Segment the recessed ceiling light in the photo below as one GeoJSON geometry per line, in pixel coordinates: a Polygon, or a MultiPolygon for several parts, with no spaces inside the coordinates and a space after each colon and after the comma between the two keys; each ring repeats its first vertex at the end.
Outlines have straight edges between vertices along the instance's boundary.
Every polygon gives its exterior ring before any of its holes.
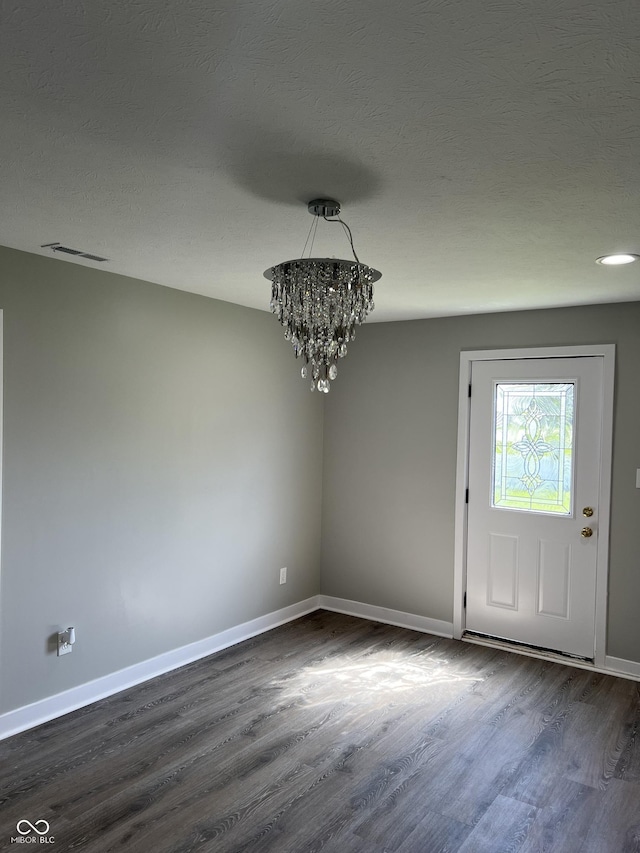
{"type": "Polygon", "coordinates": [[[596,259],[596,263],[603,265],[623,265],[631,263],[639,259],[640,255],[625,253],[618,254],[606,255],[596,259]]]}

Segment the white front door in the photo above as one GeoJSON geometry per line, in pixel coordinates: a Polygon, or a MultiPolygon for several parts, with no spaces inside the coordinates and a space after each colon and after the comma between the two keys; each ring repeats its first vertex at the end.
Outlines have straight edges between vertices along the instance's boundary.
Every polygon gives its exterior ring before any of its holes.
{"type": "Polygon", "coordinates": [[[602,356],[567,358],[538,358],[478,361],[472,363],[468,483],[466,606],[466,630],[589,659],[594,657],[598,523],[603,399],[603,360],[602,356]]]}

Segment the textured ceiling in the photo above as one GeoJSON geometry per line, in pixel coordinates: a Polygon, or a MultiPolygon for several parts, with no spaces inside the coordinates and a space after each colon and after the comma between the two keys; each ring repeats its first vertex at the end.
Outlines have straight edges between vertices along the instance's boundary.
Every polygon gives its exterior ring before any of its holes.
{"type": "MultiPolygon", "coordinates": [[[[265,267],[300,255],[311,221],[304,202],[320,194],[340,199],[361,259],[382,271],[372,321],[640,299],[640,264],[614,269],[594,265],[595,256],[618,250],[640,252],[639,61],[640,5],[636,0],[412,0],[395,4],[385,0],[198,0],[112,0],[104,4],[78,0],[4,0],[0,33],[0,142],[1,244],[43,254],[40,244],[56,241],[110,258],[109,264],[72,261],[267,310],[270,284],[261,276],[265,267]]],[[[321,222],[313,255],[349,256],[348,245],[339,227],[321,222]]]]}

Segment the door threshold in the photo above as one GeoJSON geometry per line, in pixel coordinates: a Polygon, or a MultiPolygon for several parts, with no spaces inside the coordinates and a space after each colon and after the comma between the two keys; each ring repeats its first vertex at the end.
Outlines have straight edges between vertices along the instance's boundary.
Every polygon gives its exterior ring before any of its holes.
{"type": "Polygon", "coordinates": [[[498,649],[531,657],[575,666],[579,668],[594,669],[594,658],[586,658],[526,644],[501,638],[465,630],[462,635],[461,639],[466,642],[498,649]]]}

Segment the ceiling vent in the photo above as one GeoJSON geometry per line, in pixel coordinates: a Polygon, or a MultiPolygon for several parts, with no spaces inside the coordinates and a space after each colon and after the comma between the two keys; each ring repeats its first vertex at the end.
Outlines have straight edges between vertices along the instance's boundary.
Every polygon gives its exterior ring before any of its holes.
{"type": "Polygon", "coordinates": [[[87,252],[62,245],[58,243],[51,243],[49,244],[42,244],[40,248],[50,248],[54,252],[59,252],[74,256],[80,257],[97,262],[107,262],[109,259],[87,252]]]}

